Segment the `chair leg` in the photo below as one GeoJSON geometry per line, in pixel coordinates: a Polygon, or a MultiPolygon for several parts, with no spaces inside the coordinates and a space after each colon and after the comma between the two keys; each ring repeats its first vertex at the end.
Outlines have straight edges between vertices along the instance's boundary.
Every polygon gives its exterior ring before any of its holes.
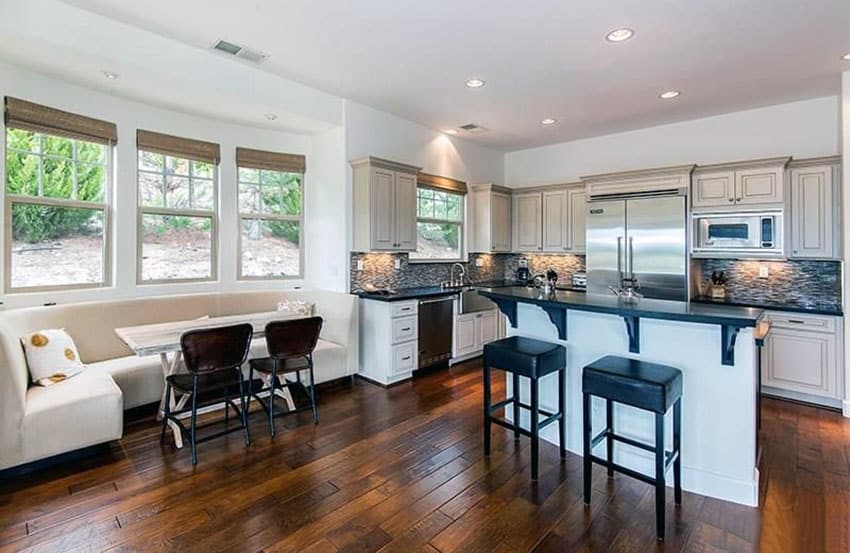
{"type": "Polygon", "coordinates": [[[160,444],[163,444],[165,439],[165,435],[168,423],[170,412],[171,387],[170,383],[166,383],[165,402],[163,413],[163,417],[161,423],[161,427],[160,444]]]}
{"type": "Polygon", "coordinates": [[[491,417],[490,413],[491,397],[490,387],[491,381],[490,368],[486,363],[483,367],[484,379],[484,397],[483,401],[484,415],[484,455],[489,457],[491,448],[491,440],[490,436],[491,428],[491,417]]]}
{"type": "Polygon", "coordinates": [[[607,458],[608,461],[607,474],[609,478],[613,478],[614,474],[613,464],[614,458],[613,460],[614,441],[613,437],[614,431],[614,417],[613,402],[609,399],[606,398],[606,420],[608,432],[606,440],[607,458]]]}
{"type": "Polygon", "coordinates": [[[679,398],[674,405],[673,418],[673,449],[677,456],[674,462],[673,468],[674,472],[674,483],[675,505],[681,505],[682,501],[681,474],[681,398],[679,398]]]}
{"type": "Polygon", "coordinates": [[[532,480],[537,481],[539,476],[539,384],[537,378],[530,378],[531,396],[530,430],[531,434],[531,470],[532,480]]]}
{"type": "Polygon", "coordinates": [[[230,403],[230,399],[228,386],[225,385],[224,388],[225,413],[225,427],[228,428],[229,426],[229,412],[231,408],[230,403]]]}
{"type": "Polygon", "coordinates": [[[244,431],[245,442],[246,446],[251,442],[248,423],[247,400],[244,387],[243,376],[240,368],[235,369],[238,373],[239,385],[239,391],[241,412],[240,415],[244,431]]]}
{"type": "Polygon", "coordinates": [[[559,427],[560,456],[562,459],[566,458],[567,429],[566,418],[566,370],[565,369],[558,371],[558,409],[560,414],[559,427]]]}
{"type": "Polygon", "coordinates": [[[277,375],[276,371],[277,365],[277,360],[275,360],[272,368],[270,384],[270,393],[268,399],[268,413],[270,429],[270,433],[273,438],[275,436],[274,415],[274,400],[275,390],[277,386],[277,375]]]}
{"type": "Polygon", "coordinates": [[[315,381],[314,370],[312,361],[311,359],[309,364],[310,368],[309,370],[310,374],[310,395],[311,407],[315,424],[317,425],[319,422],[319,418],[316,400],[316,385],[315,381]]]}
{"type": "Polygon", "coordinates": [[[248,385],[246,397],[247,401],[246,402],[246,408],[247,412],[250,412],[250,404],[253,393],[253,366],[249,364],[249,370],[248,385]]]}
{"type": "Polygon", "coordinates": [[[591,457],[592,453],[591,448],[591,435],[592,431],[591,408],[591,395],[585,393],[583,396],[583,487],[584,503],[590,506],[591,498],[591,487],[592,465],[591,457]]]}
{"type": "Polygon", "coordinates": [[[520,440],[520,432],[519,430],[520,426],[521,414],[519,402],[520,402],[520,378],[518,373],[514,373],[512,381],[513,407],[513,423],[515,427],[514,432],[514,440],[516,441],[520,440]]]}
{"type": "Polygon", "coordinates": [[[655,491],[656,513],[656,521],[657,537],[659,541],[663,541],[665,536],[666,493],[665,476],[664,419],[664,414],[655,413],[655,437],[656,441],[655,448],[655,491]]]}
{"type": "Polygon", "coordinates": [[[196,429],[197,407],[198,385],[198,377],[194,375],[193,379],[192,402],[191,409],[190,432],[191,451],[192,463],[193,465],[197,465],[196,441],[196,429]]]}

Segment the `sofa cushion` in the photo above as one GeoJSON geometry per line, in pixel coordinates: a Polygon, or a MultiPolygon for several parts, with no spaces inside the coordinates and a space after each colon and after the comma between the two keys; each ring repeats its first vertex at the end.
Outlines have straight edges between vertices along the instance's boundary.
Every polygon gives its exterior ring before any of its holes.
{"type": "Polygon", "coordinates": [[[76,345],[70,335],[63,329],[47,329],[33,332],[21,337],[21,342],[25,352],[28,368],[33,382],[43,386],[48,386],[71,377],[82,372],[85,368],[80,360],[76,345]]]}
{"type": "Polygon", "coordinates": [[[27,392],[23,422],[22,444],[25,462],[121,438],[123,422],[122,392],[108,373],[98,367],[90,367],[81,374],[48,387],[32,386],[27,392]]]}
{"type": "Polygon", "coordinates": [[[90,364],[87,366],[100,368],[108,373],[122,391],[124,400],[124,410],[160,401],[164,390],[164,380],[161,362],[159,356],[126,356],[90,364]]]}

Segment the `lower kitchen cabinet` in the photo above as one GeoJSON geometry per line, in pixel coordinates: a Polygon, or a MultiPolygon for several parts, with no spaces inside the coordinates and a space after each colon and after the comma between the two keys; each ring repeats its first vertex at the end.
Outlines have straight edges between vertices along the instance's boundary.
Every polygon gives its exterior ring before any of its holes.
{"type": "Polygon", "coordinates": [[[767,316],[772,325],[762,353],[762,391],[767,394],[840,408],[844,390],[842,328],[844,323],[841,317],[788,313],[769,312],[767,316]]]}
{"type": "Polygon", "coordinates": [[[360,336],[359,341],[360,375],[379,384],[388,385],[409,378],[418,367],[418,300],[393,302],[360,299],[360,336]]]}
{"type": "Polygon", "coordinates": [[[455,318],[453,353],[453,361],[463,360],[481,354],[484,344],[494,341],[500,336],[499,313],[497,309],[475,313],[457,314],[455,318]]]}

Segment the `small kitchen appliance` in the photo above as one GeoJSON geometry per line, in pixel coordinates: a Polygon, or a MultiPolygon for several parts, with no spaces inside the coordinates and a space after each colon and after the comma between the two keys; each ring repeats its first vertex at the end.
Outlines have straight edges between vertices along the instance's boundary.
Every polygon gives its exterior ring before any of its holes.
{"type": "Polygon", "coordinates": [[[693,217],[694,224],[693,253],[699,255],[774,257],[781,257],[783,253],[783,215],[781,211],[767,211],[763,212],[695,213],[693,217]]]}
{"type": "Polygon", "coordinates": [[[518,284],[524,285],[530,280],[531,276],[530,271],[528,267],[528,261],[525,257],[518,260],[518,267],[515,274],[515,279],[518,284]]]}

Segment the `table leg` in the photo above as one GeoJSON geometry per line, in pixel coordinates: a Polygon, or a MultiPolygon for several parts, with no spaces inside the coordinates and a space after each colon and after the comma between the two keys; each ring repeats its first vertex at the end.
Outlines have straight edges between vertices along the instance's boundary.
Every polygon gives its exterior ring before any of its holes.
{"type": "MultiPolygon", "coordinates": [[[[167,397],[164,391],[160,404],[160,408],[157,417],[158,420],[162,420],[164,410],[165,402],[169,402],[170,408],[172,412],[182,409],[185,405],[190,395],[185,394],[176,400],[176,392],[172,390],[171,397],[167,397]]],[[[161,353],[160,358],[164,379],[168,376],[176,372],[182,357],[182,352],[176,351],[169,362],[167,353],[161,353]]],[[[178,425],[173,421],[169,420],[166,424],[171,428],[175,445],[178,449],[183,447],[182,433],[178,425]]]]}

